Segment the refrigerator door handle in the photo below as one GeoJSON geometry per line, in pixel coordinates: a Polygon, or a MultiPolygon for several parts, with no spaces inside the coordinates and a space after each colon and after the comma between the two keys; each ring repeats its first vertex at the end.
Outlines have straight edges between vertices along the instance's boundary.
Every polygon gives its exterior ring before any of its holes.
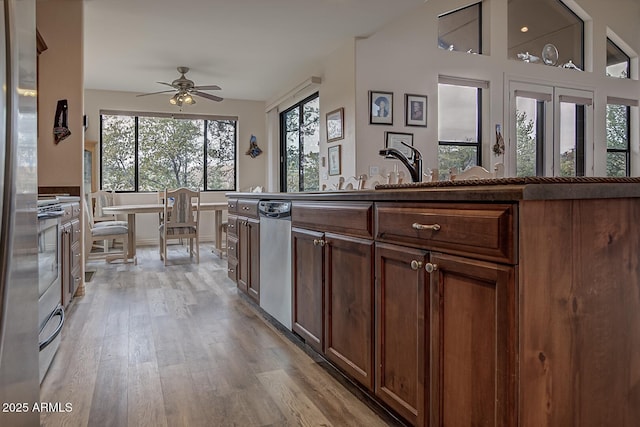
{"type": "Polygon", "coordinates": [[[39,350],[41,351],[53,342],[60,333],[62,329],[64,322],[65,318],[64,309],[61,305],[57,305],[59,306],[49,315],[48,319],[44,323],[45,326],[52,318],[56,316],[60,316],[60,320],[58,325],[55,330],[48,338],[43,341],[39,343],[39,350]]]}

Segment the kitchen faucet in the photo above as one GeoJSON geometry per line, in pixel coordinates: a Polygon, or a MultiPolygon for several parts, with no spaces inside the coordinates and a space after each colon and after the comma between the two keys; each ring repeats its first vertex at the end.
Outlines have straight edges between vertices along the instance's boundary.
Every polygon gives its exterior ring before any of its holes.
{"type": "Polygon", "coordinates": [[[401,161],[407,168],[411,174],[412,182],[421,182],[422,178],[422,162],[421,155],[419,151],[413,147],[401,141],[399,142],[412,150],[413,154],[413,161],[411,164],[409,160],[402,152],[395,148],[386,148],[379,151],[380,155],[386,158],[395,158],[401,161]]]}

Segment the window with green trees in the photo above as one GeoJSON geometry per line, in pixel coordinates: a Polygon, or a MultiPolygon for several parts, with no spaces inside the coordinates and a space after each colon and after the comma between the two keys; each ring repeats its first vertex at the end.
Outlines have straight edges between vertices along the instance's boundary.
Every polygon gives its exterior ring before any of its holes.
{"type": "Polygon", "coordinates": [[[606,113],[607,154],[607,176],[620,177],[629,176],[630,172],[630,146],[629,142],[630,128],[630,107],[626,105],[611,104],[607,104],[606,113]]]}
{"type": "Polygon", "coordinates": [[[185,187],[202,191],[213,190],[234,190],[236,183],[235,171],[236,167],[236,118],[208,117],[204,118],[192,115],[162,114],[158,113],[150,114],[136,113],[135,115],[115,112],[102,112],[101,120],[101,189],[120,191],[155,191],[171,188],[185,187]]]}
{"type": "Polygon", "coordinates": [[[280,114],[281,156],[281,192],[296,192],[319,191],[319,116],[319,94],[315,93],[280,114]]]}

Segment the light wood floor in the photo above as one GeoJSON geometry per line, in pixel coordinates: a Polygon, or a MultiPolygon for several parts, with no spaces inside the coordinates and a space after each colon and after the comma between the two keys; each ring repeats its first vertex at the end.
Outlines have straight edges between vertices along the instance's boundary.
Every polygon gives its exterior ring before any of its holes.
{"type": "Polygon", "coordinates": [[[97,270],[91,282],[86,284],[86,295],[75,299],[68,312],[60,348],[41,388],[41,402],[72,403],[72,412],[41,414],[41,423],[45,426],[287,426],[379,426],[393,424],[394,420],[379,413],[348,390],[315,359],[307,354],[264,319],[254,307],[238,294],[234,283],[226,278],[226,262],[211,254],[206,245],[202,245],[200,265],[192,264],[183,248],[172,247],[168,258],[175,264],[163,268],[156,248],[138,248],[138,265],[107,264],[101,261],[89,263],[88,268],[97,270]]]}

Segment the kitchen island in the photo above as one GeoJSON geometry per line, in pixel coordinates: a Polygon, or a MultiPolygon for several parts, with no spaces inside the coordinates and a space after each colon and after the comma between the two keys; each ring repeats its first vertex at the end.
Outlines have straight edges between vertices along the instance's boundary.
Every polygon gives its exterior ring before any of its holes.
{"type": "MultiPolygon", "coordinates": [[[[292,225],[293,331],[386,406],[413,425],[550,426],[640,426],[640,180],[595,178],[509,178],[500,180],[379,186],[377,190],[294,194],[268,193],[229,193],[229,224],[260,222],[240,206],[251,206],[260,199],[292,199],[292,225]]],[[[229,253],[230,278],[247,262],[229,253]]],[[[259,299],[259,283],[254,283],[252,297],[259,299]]],[[[266,243],[253,240],[252,248],[266,243]]]]}

